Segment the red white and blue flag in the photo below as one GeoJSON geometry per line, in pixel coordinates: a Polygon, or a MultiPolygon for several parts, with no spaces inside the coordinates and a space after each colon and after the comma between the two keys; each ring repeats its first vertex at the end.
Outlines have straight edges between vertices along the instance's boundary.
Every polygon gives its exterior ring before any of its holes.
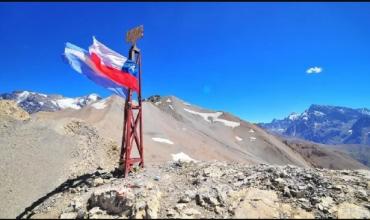
{"type": "Polygon", "coordinates": [[[70,43],[66,43],[65,50],[63,56],[68,62],[74,70],[84,75],[97,84],[106,88],[123,97],[127,96],[128,89],[131,89],[135,91],[139,91],[138,76],[138,67],[136,63],[117,53],[98,41],[93,36],[93,43],[89,48],[89,52],[70,43]]]}

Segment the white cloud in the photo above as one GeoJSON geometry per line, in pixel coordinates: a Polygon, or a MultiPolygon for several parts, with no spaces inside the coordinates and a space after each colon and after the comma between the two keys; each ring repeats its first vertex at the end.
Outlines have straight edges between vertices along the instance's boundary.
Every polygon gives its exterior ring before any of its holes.
{"type": "Polygon", "coordinates": [[[311,74],[317,73],[315,74],[320,73],[324,70],[320,67],[312,67],[308,69],[307,69],[306,73],[311,74]]]}

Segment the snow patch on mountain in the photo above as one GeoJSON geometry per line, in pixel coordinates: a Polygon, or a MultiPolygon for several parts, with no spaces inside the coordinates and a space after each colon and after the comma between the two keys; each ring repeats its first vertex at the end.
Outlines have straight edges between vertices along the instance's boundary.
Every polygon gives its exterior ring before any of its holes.
{"type": "Polygon", "coordinates": [[[320,116],[324,116],[326,114],[320,111],[316,111],[315,109],[314,114],[314,115],[320,117],[320,116]]]}
{"type": "Polygon", "coordinates": [[[240,126],[240,123],[238,122],[230,121],[223,119],[217,118],[219,117],[223,114],[222,112],[208,113],[202,113],[198,112],[185,108],[184,109],[184,110],[192,114],[198,115],[200,116],[206,121],[210,123],[213,122],[220,122],[224,124],[226,126],[234,128],[240,126]],[[209,119],[210,117],[212,120],[212,121],[209,119]]]}
{"type": "Polygon", "coordinates": [[[171,154],[172,158],[173,161],[180,162],[196,162],[196,160],[195,160],[186,154],[182,152],[175,154],[171,154]]]}
{"type": "Polygon", "coordinates": [[[203,117],[204,120],[208,122],[212,122],[208,119],[211,118],[216,118],[222,115],[222,112],[208,113],[202,113],[191,110],[190,109],[184,108],[184,110],[192,114],[198,115],[202,117],[203,117]]]}
{"type": "Polygon", "coordinates": [[[365,115],[370,115],[370,111],[367,109],[363,108],[362,110],[361,108],[361,113],[365,115]]]}
{"type": "Polygon", "coordinates": [[[56,101],[58,106],[62,109],[70,108],[75,109],[81,109],[81,108],[78,104],[79,102],[80,101],[72,98],[62,98],[64,99],[60,99],[56,101]]]}
{"type": "Polygon", "coordinates": [[[93,104],[92,103],[92,107],[94,107],[96,109],[104,109],[106,106],[106,100],[104,100],[106,99],[102,100],[93,104]]]}
{"type": "Polygon", "coordinates": [[[295,120],[298,119],[300,115],[296,113],[292,113],[287,117],[291,120],[295,120]]]}
{"type": "Polygon", "coordinates": [[[17,95],[16,102],[18,104],[26,99],[27,99],[27,97],[31,94],[27,91],[24,91],[22,92],[17,95]]]}
{"type": "Polygon", "coordinates": [[[164,143],[172,145],[174,144],[172,141],[164,138],[155,137],[151,139],[154,140],[152,141],[164,143]]]}
{"type": "Polygon", "coordinates": [[[240,123],[238,122],[229,121],[224,119],[215,118],[214,121],[217,121],[222,123],[226,126],[234,128],[240,126],[240,123]]]}
{"type": "Polygon", "coordinates": [[[94,93],[92,95],[91,93],[88,97],[89,100],[92,101],[96,101],[100,99],[100,96],[94,93]]]}

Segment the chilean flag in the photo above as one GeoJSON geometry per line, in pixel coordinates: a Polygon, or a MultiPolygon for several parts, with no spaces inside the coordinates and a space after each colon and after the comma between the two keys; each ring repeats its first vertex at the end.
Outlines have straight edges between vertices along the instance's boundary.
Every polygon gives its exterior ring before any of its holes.
{"type": "Polygon", "coordinates": [[[137,76],[138,76],[138,68],[137,64],[107,47],[98,41],[93,36],[93,43],[89,48],[89,52],[70,43],[66,43],[65,50],[63,56],[69,63],[74,70],[84,75],[94,82],[110,90],[123,97],[127,96],[128,88],[138,92],[139,88],[137,76]]]}

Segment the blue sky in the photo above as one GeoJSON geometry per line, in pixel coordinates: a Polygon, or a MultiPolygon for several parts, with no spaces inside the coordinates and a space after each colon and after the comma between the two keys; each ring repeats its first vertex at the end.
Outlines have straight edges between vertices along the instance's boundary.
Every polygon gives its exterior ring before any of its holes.
{"type": "Polygon", "coordinates": [[[99,40],[125,56],[129,47],[124,41],[125,31],[140,24],[144,25],[144,38],[138,43],[143,52],[143,93],[144,97],[154,94],[177,96],[191,103],[207,108],[226,111],[252,122],[266,122],[276,118],[281,118],[292,112],[301,112],[313,103],[354,107],[370,107],[370,3],[221,3],[0,3],[0,32],[1,52],[0,92],[9,92],[15,90],[26,90],[63,95],[73,97],[96,92],[104,97],[112,94],[72,70],[61,58],[64,47],[64,43],[68,41],[86,49],[91,44],[93,34],[99,40]],[[317,73],[307,73],[308,68],[322,69],[317,73]]]}

